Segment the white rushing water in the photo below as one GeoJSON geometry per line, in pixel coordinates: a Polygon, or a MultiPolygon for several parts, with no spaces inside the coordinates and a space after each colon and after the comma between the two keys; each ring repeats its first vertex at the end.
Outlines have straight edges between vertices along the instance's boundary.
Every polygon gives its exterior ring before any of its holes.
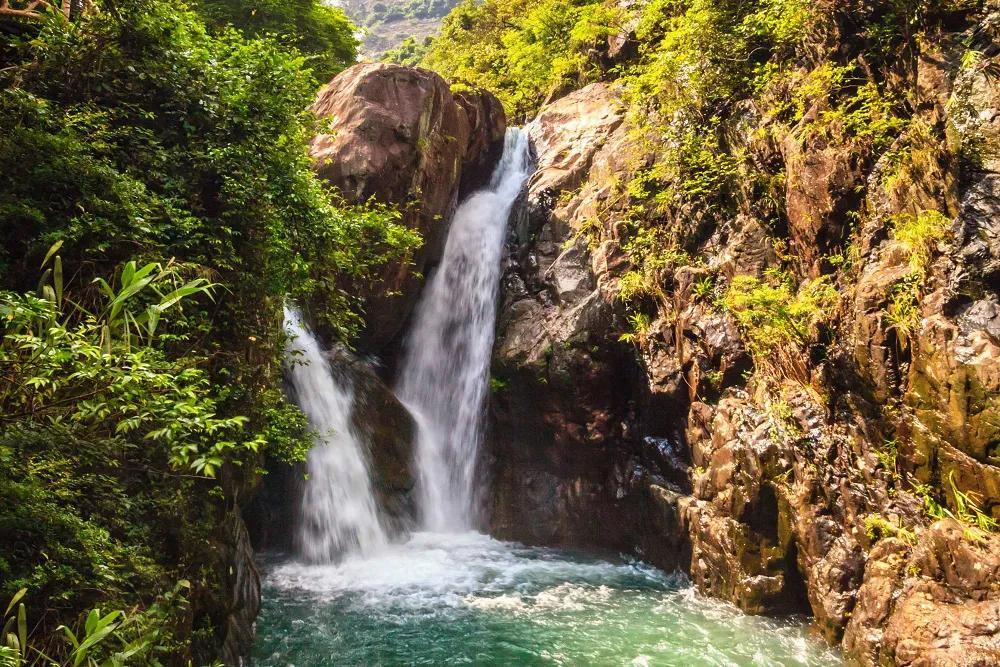
{"type": "Polygon", "coordinates": [[[285,308],[285,327],[290,339],[288,345],[289,376],[297,401],[316,436],[316,443],[308,454],[307,467],[308,473],[301,505],[297,539],[300,555],[310,563],[329,563],[346,554],[371,554],[388,543],[372,488],[367,459],[367,447],[352,425],[351,416],[354,401],[353,388],[344,380],[335,379],[329,363],[316,339],[304,325],[298,312],[285,308]]]}
{"type": "Polygon", "coordinates": [[[307,566],[294,562],[265,567],[265,601],[258,627],[257,667],[326,667],[330,665],[480,665],[487,667],[551,665],[729,667],[833,667],[842,664],[838,655],[810,637],[803,618],[785,620],[745,615],[732,605],[698,596],[684,576],[667,574],[640,563],[600,560],[553,550],[507,543],[474,532],[458,533],[414,533],[407,542],[392,544],[371,557],[348,557],[335,565],[307,566]]]}
{"type": "Polygon", "coordinates": [[[416,416],[419,429],[416,459],[418,475],[418,500],[423,525],[432,531],[457,531],[469,530],[475,525],[478,506],[476,475],[497,306],[501,259],[508,216],[531,169],[528,135],[518,128],[507,129],[503,154],[489,186],[466,199],[455,212],[441,263],[423,294],[407,345],[397,394],[416,416]]]}

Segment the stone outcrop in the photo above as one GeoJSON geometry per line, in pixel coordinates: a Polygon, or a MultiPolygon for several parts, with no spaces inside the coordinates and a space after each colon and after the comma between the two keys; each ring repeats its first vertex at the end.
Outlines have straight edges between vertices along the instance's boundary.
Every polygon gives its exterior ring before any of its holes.
{"type": "Polygon", "coordinates": [[[453,94],[441,76],[426,70],[381,63],[354,65],[338,75],[319,94],[313,108],[321,121],[322,133],[314,138],[310,151],[318,175],[337,188],[349,202],[364,203],[371,199],[401,207],[404,224],[420,232],[424,242],[410,262],[390,266],[364,294],[366,327],[362,340],[367,351],[379,352],[397,337],[415,304],[422,278],[439,260],[447,234],[449,218],[455,208],[461,187],[473,188],[485,181],[501,151],[506,123],[501,104],[488,92],[453,94]]]}
{"type": "Polygon", "coordinates": [[[858,593],[858,601],[846,632],[844,646],[848,655],[863,664],[929,665],[960,665],[964,667],[984,667],[1000,664],[1000,539],[983,533],[969,534],[970,529],[951,519],[936,522],[913,546],[899,538],[887,538],[875,545],[869,553],[863,584],[858,593]]]}

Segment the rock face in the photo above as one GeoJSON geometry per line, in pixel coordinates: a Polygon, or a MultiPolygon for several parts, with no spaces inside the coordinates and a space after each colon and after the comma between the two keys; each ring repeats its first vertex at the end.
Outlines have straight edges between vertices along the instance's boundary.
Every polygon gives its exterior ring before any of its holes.
{"type": "Polygon", "coordinates": [[[888,538],[878,543],[870,552],[853,617],[847,627],[844,644],[847,653],[865,664],[989,666],[1000,663],[1000,538],[983,534],[967,536],[968,528],[949,518],[935,523],[914,547],[899,538],[888,538]]]}
{"type": "Polygon", "coordinates": [[[493,366],[492,528],[498,535],[533,543],[601,547],[638,555],[660,566],[687,570],[699,590],[731,601],[750,613],[806,612],[830,643],[842,642],[852,665],[1000,665],[998,538],[968,526],[1000,517],[1000,109],[998,87],[987,83],[989,67],[963,65],[961,42],[942,38],[923,43],[912,73],[912,121],[882,153],[850,133],[808,131],[823,108],[808,109],[802,122],[780,127],[744,108],[745,127],[763,125],[767,132],[726,135],[754,164],[779,166],[780,225],[743,192],[726,217],[672,209],[645,224],[677,234],[679,259],[663,262],[637,296],[632,282],[641,272],[626,251],[636,203],[625,185],[656,161],[656,153],[628,126],[613,86],[595,83],[546,105],[528,129],[539,165],[512,226],[493,366]],[[735,276],[759,277],[779,267],[802,282],[825,274],[836,287],[838,303],[802,347],[762,360],[751,357],[739,326],[720,299],[735,276]],[[927,247],[927,262],[915,270],[916,245],[896,227],[931,212],[950,223],[927,247]],[[915,284],[913,316],[901,325],[889,313],[903,288],[915,284]]]}
{"type": "Polygon", "coordinates": [[[560,196],[583,185],[604,182],[588,175],[613,173],[623,116],[614,89],[597,83],[560,99],[545,109],[528,129],[539,167],[530,181],[521,217],[514,221],[494,363],[493,430],[493,532],[505,537],[543,544],[588,544],[637,553],[668,568],[683,562],[686,552],[680,537],[677,500],[686,482],[677,433],[651,425],[641,438],[639,424],[644,421],[667,423],[660,416],[670,402],[635,382],[643,373],[631,350],[617,342],[613,324],[619,316],[609,272],[619,259],[589,248],[585,239],[572,237],[602,193],[589,189],[567,203],[560,196]]]}
{"type": "Polygon", "coordinates": [[[371,199],[401,207],[404,224],[420,232],[424,242],[410,264],[391,265],[365,295],[366,327],[362,340],[366,350],[378,352],[399,335],[414,305],[421,283],[421,278],[439,261],[447,233],[449,218],[456,205],[461,185],[471,188],[484,181],[501,152],[506,123],[502,108],[494,96],[486,92],[453,94],[441,76],[426,70],[386,64],[358,64],[339,74],[320,92],[313,109],[324,123],[324,132],[313,139],[310,151],[317,174],[339,190],[349,202],[364,203],[371,199]]]}

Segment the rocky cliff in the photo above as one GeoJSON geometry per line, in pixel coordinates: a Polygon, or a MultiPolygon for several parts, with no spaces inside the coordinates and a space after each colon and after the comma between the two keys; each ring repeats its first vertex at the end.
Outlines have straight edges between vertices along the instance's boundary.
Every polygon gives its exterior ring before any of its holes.
{"type": "Polygon", "coordinates": [[[626,185],[656,160],[656,153],[630,125],[614,84],[593,84],[546,105],[529,128],[540,168],[529,185],[523,216],[514,221],[494,364],[493,529],[504,537],[549,544],[601,546],[633,552],[662,566],[687,568],[700,591],[732,601],[750,613],[810,612],[822,633],[857,663],[988,665],[1000,663],[1000,586],[994,573],[1000,540],[988,531],[1000,514],[998,439],[998,254],[1000,95],[988,65],[963,59],[961,45],[995,26],[995,13],[952,33],[934,34],[913,57],[911,115],[889,150],[877,155],[849,133],[819,138],[808,130],[822,102],[791,127],[778,127],[749,107],[742,126],[769,130],[734,134],[726,140],[784,178],[776,189],[784,224],[777,229],[763,220],[758,198],[742,195],[732,216],[713,219],[677,217],[658,223],[679,233],[683,257],[657,273],[656,284],[635,299],[623,234],[638,201],[626,185]],[[791,271],[800,293],[819,278],[830,283],[821,325],[800,345],[767,346],[767,355],[725,295],[749,275],[764,284],[775,270],[791,271]]]}

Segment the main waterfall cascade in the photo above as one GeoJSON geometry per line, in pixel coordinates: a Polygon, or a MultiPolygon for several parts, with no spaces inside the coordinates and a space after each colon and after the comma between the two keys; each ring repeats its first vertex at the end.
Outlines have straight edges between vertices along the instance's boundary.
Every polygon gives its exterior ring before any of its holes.
{"type": "Polygon", "coordinates": [[[298,312],[285,307],[285,328],[290,340],[287,351],[289,377],[297,401],[317,438],[317,444],[309,452],[307,462],[307,478],[301,503],[297,542],[301,556],[310,563],[328,563],[344,553],[369,554],[385,546],[388,541],[373,492],[365,445],[350,421],[354,400],[353,389],[346,380],[335,379],[331,368],[317,340],[304,325],[298,312]]]}
{"type": "MultiPolygon", "coordinates": [[[[412,410],[418,427],[416,466],[419,478],[419,504],[423,528],[440,531],[460,531],[472,529],[476,502],[475,475],[493,336],[501,257],[507,220],[512,206],[529,174],[530,162],[527,134],[512,128],[506,134],[503,154],[488,188],[473,194],[456,210],[441,264],[429,285],[417,311],[416,323],[409,341],[399,389],[400,399],[412,410]]],[[[286,307],[284,323],[290,339],[288,348],[289,376],[297,400],[319,440],[308,454],[306,481],[300,509],[297,543],[301,558],[311,563],[328,563],[350,554],[370,555],[389,542],[373,492],[366,444],[350,422],[355,396],[348,380],[336,378],[319,344],[295,310],[286,307]]]]}
{"type": "Polygon", "coordinates": [[[463,531],[475,527],[479,506],[477,475],[478,451],[481,443],[503,249],[508,217],[532,166],[527,132],[513,127],[507,130],[503,155],[494,172],[489,187],[470,196],[455,212],[441,263],[422,297],[406,347],[398,391],[399,399],[414,413],[418,426],[417,457],[418,501],[423,527],[438,531],[463,531]]]}

